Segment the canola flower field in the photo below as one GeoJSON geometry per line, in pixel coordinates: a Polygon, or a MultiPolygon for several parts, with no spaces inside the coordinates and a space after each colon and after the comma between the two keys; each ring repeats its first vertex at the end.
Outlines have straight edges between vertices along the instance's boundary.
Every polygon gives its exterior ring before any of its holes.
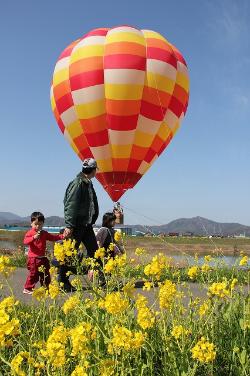
{"type": "MultiPolygon", "coordinates": [[[[47,290],[43,287],[36,288],[31,297],[37,304],[25,305],[17,301],[12,292],[6,297],[1,296],[0,305],[0,375],[58,375],[85,376],[98,375],[102,376],[119,375],[213,376],[248,376],[250,372],[250,335],[249,260],[247,255],[241,254],[234,266],[225,274],[219,266],[214,266],[212,254],[205,256],[204,265],[195,264],[181,271],[173,267],[169,257],[161,253],[155,255],[149,260],[146,250],[139,248],[135,249],[134,258],[121,254],[112,258],[101,248],[95,252],[95,259],[84,259],[80,263],[73,242],[66,240],[62,244],[56,243],[54,253],[60,264],[74,262],[78,272],[71,281],[77,291],[67,296],[57,281],[55,268],[51,268],[52,282],[47,290]],[[204,299],[194,297],[183,278],[183,272],[188,281],[199,281],[204,291],[204,299]],[[140,277],[144,283],[143,289],[151,291],[154,297],[153,303],[135,290],[135,282],[140,277]],[[85,278],[89,289],[87,295],[83,288],[81,273],[87,269],[93,270],[93,281],[85,278]]],[[[5,277],[5,285],[14,269],[9,256],[0,256],[0,273],[5,277]]],[[[117,241],[121,241],[117,232],[117,241]]]]}

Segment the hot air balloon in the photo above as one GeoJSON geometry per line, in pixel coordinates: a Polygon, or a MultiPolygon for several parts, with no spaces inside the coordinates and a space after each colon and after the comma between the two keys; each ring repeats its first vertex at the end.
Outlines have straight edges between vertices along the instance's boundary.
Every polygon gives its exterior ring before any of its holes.
{"type": "Polygon", "coordinates": [[[55,66],[51,89],[51,102],[54,115],[61,131],[81,160],[91,157],[96,158],[99,168],[97,178],[113,201],[117,201],[127,190],[133,188],[140,179],[164,150],[172,139],[178,129],[187,109],[189,94],[189,82],[187,66],[180,52],[159,33],[151,30],[141,30],[128,26],[122,26],[111,28],[101,28],[93,30],[69,45],[61,54],[55,66]]]}

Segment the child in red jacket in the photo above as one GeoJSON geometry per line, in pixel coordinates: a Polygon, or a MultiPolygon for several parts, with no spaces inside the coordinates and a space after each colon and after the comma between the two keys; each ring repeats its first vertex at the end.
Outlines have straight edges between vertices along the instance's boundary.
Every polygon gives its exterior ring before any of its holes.
{"type": "Polygon", "coordinates": [[[29,272],[26,281],[23,292],[25,294],[32,294],[34,288],[36,283],[40,281],[41,286],[46,285],[44,286],[48,287],[51,281],[50,275],[49,271],[50,267],[49,261],[45,254],[46,248],[46,240],[55,241],[59,240],[64,239],[64,235],[62,234],[55,235],[51,234],[46,231],[42,230],[43,225],[45,220],[44,215],[40,212],[33,212],[31,215],[31,228],[25,235],[24,240],[24,244],[29,246],[27,262],[27,268],[29,272]],[[41,267],[44,271],[39,271],[41,267]]]}

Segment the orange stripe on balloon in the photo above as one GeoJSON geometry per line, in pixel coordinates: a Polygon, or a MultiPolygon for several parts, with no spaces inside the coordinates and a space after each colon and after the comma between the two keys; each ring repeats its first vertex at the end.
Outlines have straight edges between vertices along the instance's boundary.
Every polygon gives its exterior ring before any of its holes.
{"type": "Polygon", "coordinates": [[[134,55],[136,55],[144,57],[146,56],[146,47],[138,43],[128,42],[116,42],[114,43],[106,44],[105,47],[105,55],[124,54],[128,53],[134,55]]]}
{"type": "Polygon", "coordinates": [[[108,114],[125,116],[139,114],[141,105],[141,101],[123,100],[124,101],[114,100],[108,100],[107,98],[106,103],[106,110],[108,114]]]}
{"type": "Polygon", "coordinates": [[[69,69],[70,75],[74,76],[79,74],[79,73],[91,71],[96,70],[102,70],[103,68],[103,57],[101,56],[95,56],[97,57],[92,57],[84,58],[75,62],[71,64],[70,65],[69,69]]]}

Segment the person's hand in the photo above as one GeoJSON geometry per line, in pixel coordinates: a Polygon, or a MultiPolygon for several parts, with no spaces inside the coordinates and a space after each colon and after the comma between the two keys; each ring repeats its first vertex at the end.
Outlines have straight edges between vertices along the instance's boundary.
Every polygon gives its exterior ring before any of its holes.
{"type": "Polygon", "coordinates": [[[34,234],[33,239],[36,240],[40,238],[41,230],[38,231],[34,234]]]}
{"type": "Polygon", "coordinates": [[[67,238],[71,236],[73,231],[73,229],[67,228],[66,227],[63,234],[64,238],[67,238]]]}

